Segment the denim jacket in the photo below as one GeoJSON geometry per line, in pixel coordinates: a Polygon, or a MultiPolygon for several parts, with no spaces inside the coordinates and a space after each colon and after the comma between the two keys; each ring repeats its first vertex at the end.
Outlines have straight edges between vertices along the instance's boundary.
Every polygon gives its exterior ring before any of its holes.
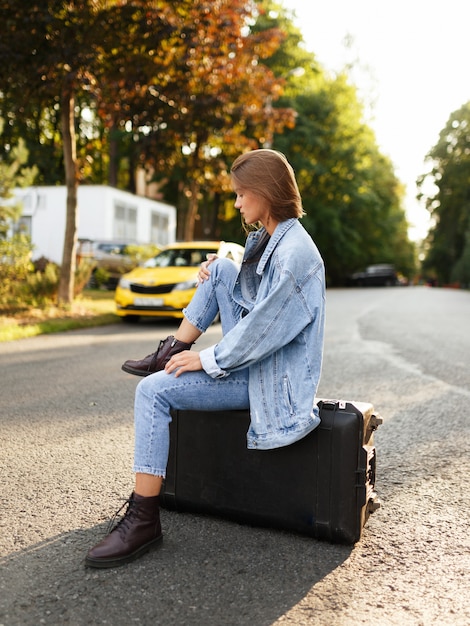
{"type": "Polygon", "coordinates": [[[249,391],[251,423],[247,436],[247,448],[252,449],[269,449],[288,445],[302,438],[319,425],[320,419],[314,400],[322,365],[325,308],[325,286],[324,265],[316,245],[297,219],[293,218],[279,224],[270,238],[264,228],[249,234],[246,242],[244,259],[233,292],[233,297],[247,312],[236,326],[225,335],[218,344],[201,352],[204,370],[214,377],[225,376],[238,369],[249,368],[249,391]]]}

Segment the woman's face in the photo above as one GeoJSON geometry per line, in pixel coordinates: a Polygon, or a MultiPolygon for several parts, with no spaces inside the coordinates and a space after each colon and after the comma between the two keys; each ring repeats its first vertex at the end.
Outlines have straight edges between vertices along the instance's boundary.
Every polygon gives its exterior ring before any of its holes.
{"type": "Polygon", "coordinates": [[[242,189],[234,186],[234,190],[236,194],[235,208],[239,210],[245,222],[250,225],[260,222],[267,228],[270,221],[269,219],[270,213],[270,206],[267,200],[261,196],[251,191],[242,189]]]}

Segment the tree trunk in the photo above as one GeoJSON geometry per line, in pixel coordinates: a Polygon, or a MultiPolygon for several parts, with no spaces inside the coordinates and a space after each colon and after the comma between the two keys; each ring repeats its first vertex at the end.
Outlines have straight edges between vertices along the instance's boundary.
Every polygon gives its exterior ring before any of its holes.
{"type": "Polygon", "coordinates": [[[191,192],[188,209],[186,217],[184,233],[184,241],[192,241],[194,238],[195,223],[198,212],[198,205],[199,185],[194,178],[191,182],[191,186],[190,188],[191,192]]]}
{"type": "Polygon", "coordinates": [[[220,193],[215,193],[214,195],[212,211],[212,215],[211,230],[210,237],[214,239],[220,238],[219,228],[219,212],[221,200],[221,196],[220,193]]]}
{"type": "Polygon", "coordinates": [[[119,133],[113,120],[113,123],[109,131],[108,137],[109,141],[109,172],[108,181],[110,186],[117,188],[118,184],[119,151],[118,143],[119,139],[119,133]]]}
{"type": "Polygon", "coordinates": [[[78,210],[77,201],[78,179],[76,155],[76,143],[74,117],[74,96],[71,90],[66,89],[62,94],[61,101],[61,121],[67,197],[66,204],[66,223],[63,252],[58,291],[58,304],[68,304],[73,302],[74,294],[74,279],[76,264],[77,232],[78,228],[78,210]]]}

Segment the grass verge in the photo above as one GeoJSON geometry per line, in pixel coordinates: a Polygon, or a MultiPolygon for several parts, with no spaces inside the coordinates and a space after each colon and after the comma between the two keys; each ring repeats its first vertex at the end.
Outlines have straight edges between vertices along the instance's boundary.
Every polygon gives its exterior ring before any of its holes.
{"type": "Polygon", "coordinates": [[[6,342],[39,335],[110,324],[118,322],[119,318],[114,312],[114,292],[110,291],[88,290],[76,298],[71,306],[67,308],[50,307],[46,309],[35,309],[2,315],[0,319],[0,342],[6,342]]]}

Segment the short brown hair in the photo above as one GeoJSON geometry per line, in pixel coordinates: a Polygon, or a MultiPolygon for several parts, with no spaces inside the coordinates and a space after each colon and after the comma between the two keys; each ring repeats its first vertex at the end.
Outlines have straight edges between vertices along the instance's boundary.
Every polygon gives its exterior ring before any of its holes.
{"type": "Polygon", "coordinates": [[[300,218],[303,214],[302,202],[294,171],[284,154],[270,149],[258,149],[240,155],[234,162],[231,169],[231,174],[233,182],[242,189],[246,189],[263,197],[269,202],[272,217],[280,222],[284,221],[290,218],[300,218]]]}

